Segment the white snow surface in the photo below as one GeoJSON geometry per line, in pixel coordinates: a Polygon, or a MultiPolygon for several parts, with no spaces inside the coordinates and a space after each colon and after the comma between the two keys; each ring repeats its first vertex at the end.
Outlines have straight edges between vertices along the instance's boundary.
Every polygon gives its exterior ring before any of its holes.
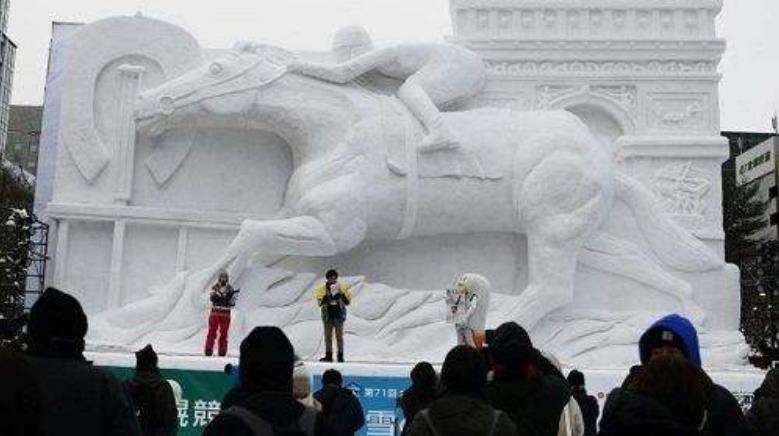
{"type": "Polygon", "coordinates": [[[504,15],[492,1],[451,2],[455,27],[452,45],[399,44],[392,50],[334,67],[337,51],[315,55],[247,42],[232,50],[205,50],[189,32],[172,24],[140,16],[107,18],[81,27],[69,38],[62,80],[48,82],[62,94],[61,110],[50,134],[58,138],[52,195],[45,214],[55,222],[51,284],[74,292],[90,317],[90,350],[129,352],[150,342],[164,354],[198,356],[202,352],[209,307],[207,291],[220,271],[227,268],[241,292],[231,326],[231,353],[255,325],[278,325],[288,333],[300,355],[311,360],[322,354],[322,324],[311,291],[324,269],[336,266],[355,287],[346,327],[346,354],[349,360],[374,363],[440,361],[454,343],[454,331],[445,321],[442,289],[461,273],[481,273],[494,285],[486,327],[513,320],[528,328],[537,346],[556,355],[566,365],[622,368],[636,361],[638,336],[656,319],[673,311],[689,317],[700,330],[704,361],[721,368],[742,364],[746,346],[739,329],[738,271],[723,262],[719,165],[727,155],[727,142],[719,136],[716,61],[724,47],[715,37],[710,3],[682,2],[677,6],[649,6],[643,1],[624,1],[628,15],[582,12],[580,1],[563,2],[553,11],[541,2],[528,2],[538,36],[511,29],[515,21],[487,19],[504,15]],[[430,151],[420,148],[428,126],[448,126],[458,147],[430,151]],[[425,91],[442,106],[455,96],[465,98],[439,116],[434,110],[419,112],[425,91]],[[417,70],[427,88],[399,88],[408,72],[417,70]],[[388,83],[370,70],[399,69],[388,83]],[[600,27],[625,31],[598,34],[600,27]]]}
{"type": "MultiPolygon", "coordinates": [[[[398,290],[382,284],[368,283],[361,277],[349,277],[342,280],[353,287],[354,298],[350,307],[345,330],[346,357],[351,361],[369,363],[411,363],[423,360],[440,363],[456,342],[453,327],[445,322],[444,292],[440,290],[398,290]]],[[[130,352],[150,343],[165,354],[187,356],[201,356],[205,340],[208,305],[206,291],[191,298],[183,298],[185,273],[172,286],[155,289],[153,297],[119,309],[91,317],[88,349],[97,352],[130,352]]],[[[235,286],[241,289],[230,327],[229,355],[237,357],[240,341],[257,325],[275,325],[281,327],[290,338],[298,355],[307,360],[315,360],[323,354],[322,324],[319,310],[313,298],[313,289],[318,279],[317,275],[256,267],[248,270],[235,286]]],[[[625,368],[638,362],[637,342],[644,329],[664,313],[655,311],[631,312],[558,310],[530,331],[535,346],[554,354],[566,365],[593,368],[625,368]]],[[[747,350],[740,335],[731,331],[700,331],[703,360],[709,365],[720,368],[739,368],[747,350]]],[[[518,297],[492,292],[487,325],[491,329],[510,319],[518,297]]]]}

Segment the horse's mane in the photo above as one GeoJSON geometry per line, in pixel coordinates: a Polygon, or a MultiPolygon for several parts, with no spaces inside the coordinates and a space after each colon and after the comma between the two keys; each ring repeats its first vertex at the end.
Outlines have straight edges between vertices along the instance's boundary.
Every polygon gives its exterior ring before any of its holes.
{"type": "Polygon", "coordinates": [[[239,42],[235,44],[234,49],[239,52],[247,53],[251,53],[261,57],[265,61],[280,66],[285,66],[298,57],[295,54],[285,49],[280,47],[252,42],[239,42]]]}

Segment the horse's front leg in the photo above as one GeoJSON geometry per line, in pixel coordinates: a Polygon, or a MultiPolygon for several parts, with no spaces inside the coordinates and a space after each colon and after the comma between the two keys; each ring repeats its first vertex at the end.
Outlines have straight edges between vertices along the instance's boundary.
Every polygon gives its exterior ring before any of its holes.
{"type": "Polygon", "coordinates": [[[351,173],[323,183],[306,193],[288,212],[296,216],[287,219],[273,220],[246,220],[242,223],[240,231],[212,270],[215,275],[221,269],[229,268],[230,275],[235,279],[239,277],[250,258],[263,265],[268,266],[287,256],[330,256],[350,249],[362,242],[366,231],[365,207],[361,197],[359,179],[351,173]]]}
{"type": "Polygon", "coordinates": [[[241,225],[240,231],[214,266],[214,271],[229,268],[230,275],[235,280],[241,275],[249,258],[253,256],[266,265],[271,264],[283,257],[291,255],[314,256],[323,256],[334,255],[337,251],[337,247],[327,228],[318,218],[310,216],[301,216],[287,219],[275,220],[256,220],[246,219],[241,225]]]}

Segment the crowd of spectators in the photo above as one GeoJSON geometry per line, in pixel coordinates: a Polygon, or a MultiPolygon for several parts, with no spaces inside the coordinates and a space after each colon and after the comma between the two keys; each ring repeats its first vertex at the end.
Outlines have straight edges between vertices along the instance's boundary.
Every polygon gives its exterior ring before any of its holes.
{"type": "MultiPolygon", "coordinates": [[[[485,350],[459,344],[446,354],[439,377],[433,365],[422,361],[411,370],[411,385],[398,401],[406,421],[401,434],[415,436],[582,436],[702,435],[711,436],[779,436],[779,369],[770,370],[745,415],[729,390],[715,383],[702,368],[697,331],[691,322],[678,315],[668,315],[650,326],[639,340],[640,365],[631,368],[623,383],[609,394],[601,415],[597,401],[586,391],[584,374],[574,369],[564,376],[556,359],[536,348],[527,332],[518,323],[506,322],[496,329],[485,350]]],[[[156,353],[150,345],[137,352],[135,376],[122,383],[108,371],[92,365],[83,355],[88,322],[78,300],[63,292],[49,287],[32,307],[28,327],[29,345],[24,353],[0,348],[0,435],[156,435],[171,435],[177,432],[174,389],[161,377],[156,353]]],[[[344,386],[342,374],[333,368],[323,373],[321,390],[312,393],[310,377],[285,333],[275,326],[255,327],[240,345],[239,365],[235,369],[235,385],[222,400],[222,410],[205,428],[203,435],[337,435],[354,435],[365,423],[364,412],[356,396],[344,386]]]]}

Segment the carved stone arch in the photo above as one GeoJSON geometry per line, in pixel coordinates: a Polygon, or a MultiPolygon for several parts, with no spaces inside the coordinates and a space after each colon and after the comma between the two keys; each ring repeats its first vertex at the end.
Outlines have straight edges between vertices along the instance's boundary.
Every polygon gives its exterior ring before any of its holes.
{"type": "Polygon", "coordinates": [[[620,127],[624,135],[634,135],[637,129],[635,119],[632,113],[626,108],[624,104],[611,97],[595,92],[588,86],[577,92],[561,96],[549,102],[548,109],[563,109],[570,110],[577,107],[591,107],[599,109],[612,118],[620,127]]]}

